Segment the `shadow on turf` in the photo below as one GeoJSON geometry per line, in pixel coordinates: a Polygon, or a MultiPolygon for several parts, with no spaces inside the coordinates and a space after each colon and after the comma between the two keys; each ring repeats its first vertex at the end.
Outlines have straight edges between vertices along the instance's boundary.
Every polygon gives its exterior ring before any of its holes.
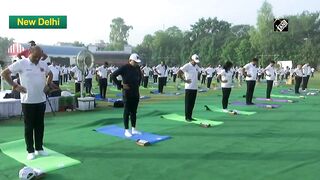
{"type": "Polygon", "coordinates": [[[86,128],[93,127],[98,127],[102,126],[116,124],[124,122],[122,118],[105,118],[107,119],[102,119],[87,123],[80,126],[76,126],[69,129],[73,129],[86,128]]]}

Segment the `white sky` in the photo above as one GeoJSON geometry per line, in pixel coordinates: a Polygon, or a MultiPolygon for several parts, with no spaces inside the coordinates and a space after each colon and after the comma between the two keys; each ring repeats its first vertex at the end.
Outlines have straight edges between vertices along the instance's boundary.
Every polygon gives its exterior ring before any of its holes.
{"type": "MultiPolygon", "coordinates": [[[[188,30],[200,17],[218,17],[219,20],[225,20],[233,24],[247,24],[256,25],[257,12],[260,8],[264,0],[91,0],[87,1],[81,0],[4,0],[0,2],[0,37],[12,37],[18,42],[26,42],[30,40],[34,40],[39,44],[53,44],[59,41],[66,42],[80,41],[86,44],[95,42],[98,40],[108,41],[111,19],[118,17],[122,17],[127,25],[133,25],[133,30],[130,31],[129,44],[133,45],[140,44],[145,34],[151,34],[158,30],[172,26],[177,26],[183,30],[188,30]],[[68,20],[67,29],[54,30],[50,29],[35,30],[33,29],[9,29],[9,15],[66,15],[68,20]]],[[[291,15],[300,13],[306,10],[313,12],[320,10],[320,0],[267,0],[273,7],[273,12],[277,18],[286,15],[291,15]]]]}

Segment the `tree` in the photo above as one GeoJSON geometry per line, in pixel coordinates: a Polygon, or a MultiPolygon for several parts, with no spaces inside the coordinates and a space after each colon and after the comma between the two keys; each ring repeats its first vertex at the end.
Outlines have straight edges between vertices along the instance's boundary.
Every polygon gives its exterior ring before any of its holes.
{"type": "Polygon", "coordinates": [[[112,20],[112,24],[110,25],[111,31],[109,36],[109,40],[110,42],[107,48],[107,49],[112,50],[123,50],[124,45],[126,45],[128,44],[127,40],[129,36],[129,30],[132,29],[133,29],[133,27],[125,24],[124,20],[120,17],[119,17],[112,20]]]}
{"type": "Polygon", "coordinates": [[[8,57],[7,51],[8,53],[8,48],[13,44],[13,40],[15,39],[10,38],[10,39],[6,37],[0,37],[0,62],[1,66],[3,66],[5,61],[8,57]]]}
{"type": "Polygon", "coordinates": [[[72,45],[76,47],[84,47],[85,46],[84,43],[83,43],[79,41],[74,41],[72,45]]]}

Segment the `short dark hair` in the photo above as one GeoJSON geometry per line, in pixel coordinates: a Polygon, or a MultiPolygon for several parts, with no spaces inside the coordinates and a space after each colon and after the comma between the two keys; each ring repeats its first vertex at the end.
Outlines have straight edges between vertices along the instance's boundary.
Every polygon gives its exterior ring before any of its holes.
{"type": "Polygon", "coordinates": [[[107,61],[103,63],[105,64],[103,65],[109,65],[107,61]]]}
{"type": "Polygon", "coordinates": [[[254,62],[258,62],[258,57],[257,59],[256,57],[251,60],[254,62]]]}
{"type": "Polygon", "coordinates": [[[37,45],[36,44],[35,41],[32,40],[27,43],[34,45],[33,46],[37,45]]]}
{"type": "Polygon", "coordinates": [[[275,64],[275,61],[274,60],[270,60],[270,64],[271,63],[275,64]]]}
{"type": "Polygon", "coordinates": [[[232,68],[233,64],[231,61],[227,61],[223,66],[223,69],[227,72],[232,68]]]}

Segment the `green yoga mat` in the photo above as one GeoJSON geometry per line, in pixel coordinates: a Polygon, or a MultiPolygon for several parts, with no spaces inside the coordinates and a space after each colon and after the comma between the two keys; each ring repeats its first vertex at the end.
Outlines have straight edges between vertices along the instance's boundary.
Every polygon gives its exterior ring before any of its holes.
{"type": "Polygon", "coordinates": [[[204,120],[206,119],[194,118],[194,119],[198,121],[187,122],[185,119],[185,117],[177,114],[166,114],[168,115],[163,115],[160,117],[170,120],[184,122],[188,123],[192,123],[200,125],[208,125],[215,126],[223,124],[225,122],[218,121],[204,120]]]}
{"type": "MultiPolygon", "coordinates": [[[[208,105],[203,106],[208,110],[221,113],[226,113],[228,112],[224,112],[221,108],[218,108],[214,106],[208,105]]],[[[244,111],[236,110],[238,114],[243,115],[252,115],[257,113],[255,112],[244,111]]]]}
{"type": "Polygon", "coordinates": [[[25,143],[24,139],[20,140],[19,140],[0,144],[0,148],[3,153],[19,162],[24,164],[29,167],[39,169],[43,172],[45,173],[51,171],[78,164],[82,163],[81,162],[54,151],[47,148],[44,148],[45,150],[48,154],[48,156],[37,156],[36,159],[32,160],[28,160],[26,159],[27,153],[25,149],[25,143]]]}
{"type": "Polygon", "coordinates": [[[273,94],[270,96],[278,98],[285,98],[298,99],[302,99],[306,97],[304,96],[297,96],[283,95],[279,95],[273,94]]]}

